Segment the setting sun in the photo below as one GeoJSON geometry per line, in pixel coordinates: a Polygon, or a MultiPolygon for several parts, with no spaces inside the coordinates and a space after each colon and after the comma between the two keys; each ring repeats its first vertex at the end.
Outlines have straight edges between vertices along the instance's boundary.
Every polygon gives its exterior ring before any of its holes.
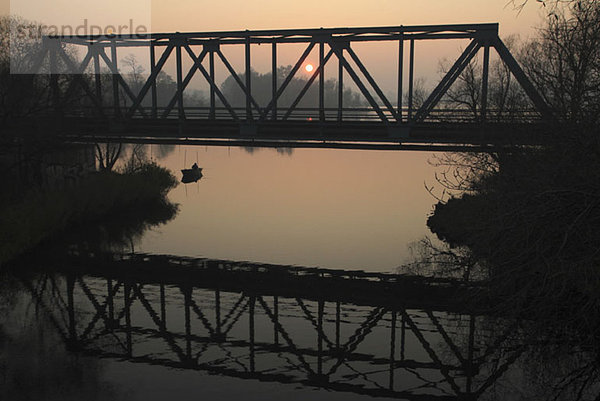
{"type": "Polygon", "coordinates": [[[308,72],[312,72],[314,67],[313,66],[312,64],[308,64],[305,66],[305,70],[308,72]]]}

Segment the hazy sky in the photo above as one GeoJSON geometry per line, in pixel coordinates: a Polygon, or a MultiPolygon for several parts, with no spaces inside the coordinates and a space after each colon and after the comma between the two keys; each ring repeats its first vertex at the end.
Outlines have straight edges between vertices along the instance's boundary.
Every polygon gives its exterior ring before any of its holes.
{"type": "Polygon", "coordinates": [[[142,0],[124,1],[108,0],[101,3],[66,0],[0,0],[0,10],[4,15],[10,11],[47,24],[69,15],[75,18],[86,9],[95,15],[102,14],[102,9],[121,14],[122,18],[148,14],[148,10],[134,10],[146,6],[152,16],[152,32],[260,29],[365,26],[500,22],[502,36],[515,33],[528,35],[539,22],[544,8],[532,0],[521,12],[516,11],[510,0],[370,0],[306,0],[293,2],[269,0],[254,1],[248,0],[210,1],[196,0],[142,0]]]}
{"type": "MultiPolygon", "coordinates": [[[[531,0],[524,9],[518,12],[509,0],[361,0],[306,0],[297,2],[266,0],[261,1],[237,0],[211,2],[199,0],[137,0],[133,2],[110,0],[102,3],[103,12],[96,9],[93,2],[85,3],[68,0],[56,0],[52,2],[45,0],[1,0],[5,14],[9,7],[13,13],[17,12],[26,18],[49,24],[67,21],[74,24],[91,14],[105,23],[114,9],[114,24],[134,18],[144,21],[151,20],[150,30],[154,32],[170,32],[294,28],[413,25],[499,22],[501,38],[518,33],[523,39],[536,33],[534,27],[541,25],[543,9],[538,3],[531,0]]],[[[436,41],[437,43],[418,42],[416,49],[415,75],[426,79],[426,86],[432,86],[439,78],[439,61],[444,58],[452,62],[466,45],[464,41],[436,41]]],[[[390,43],[388,47],[384,45],[357,45],[355,49],[367,67],[386,91],[393,91],[395,78],[397,45],[390,43]]],[[[263,73],[270,70],[270,51],[268,46],[253,46],[253,69],[263,73]]],[[[279,50],[279,65],[294,64],[302,51],[301,47],[288,46],[279,50]]],[[[236,69],[243,71],[243,58],[241,52],[234,49],[223,49],[236,69]]],[[[142,66],[149,66],[147,54],[141,52],[137,55],[142,66]]],[[[202,88],[207,86],[195,77],[189,87],[202,88]]],[[[332,68],[326,69],[326,75],[333,76],[336,69],[332,62],[332,68]]],[[[165,68],[174,76],[173,66],[170,62],[165,68]]],[[[217,73],[217,81],[222,81],[227,75],[217,73]]],[[[117,56],[121,58],[132,50],[126,49],[117,56]]],[[[309,63],[316,57],[316,52],[309,57],[309,63]]],[[[191,60],[186,60],[186,66],[191,65],[191,60]]]]}
{"type": "Polygon", "coordinates": [[[533,1],[519,14],[507,0],[401,0],[306,0],[293,2],[269,0],[257,1],[240,0],[212,2],[193,0],[168,1],[152,0],[153,31],[188,31],[287,28],[366,26],[463,23],[472,22],[501,22],[501,34],[521,33],[528,34],[539,19],[540,6],[533,1]]]}

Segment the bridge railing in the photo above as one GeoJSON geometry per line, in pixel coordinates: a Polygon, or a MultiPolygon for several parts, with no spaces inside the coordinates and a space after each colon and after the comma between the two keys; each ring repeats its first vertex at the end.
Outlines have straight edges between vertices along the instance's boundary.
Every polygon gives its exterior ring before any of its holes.
{"type": "MultiPolygon", "coordinates": [[[[370,108],[325,108],[321,110],[313,107],[298,107],[293,109],[287,108],[280,108],[281,112],[291,112],[289,117],[284,120],[278,119],[268,119],[263,123],[301,122],[316,123],[381,122],[381,117],[370,108]],[[324,116],[324,121],[319,120],[322,112],[324,116]],[[343,119],[339,118],[340,110],[343,115],[343,119]]],[[[475,111],[455,108],[437,108],[431,110],[425,120],[416,124],[439,123],[459,124],[480,123],[484,120],[479,109],[475,111]]],[[[536,110],[528,109],[512,109],[508,110],[494,109],[488,109],[485,118],[485,122],[510,124],[525,123],[536,123],[542,121],[542,116],[536,110]]],[[[231,121],[230,109],[223,107],[210,108],[209,106],[188,106],[185,110],[185,120],[202,120],[216,124],[231,121]]],[[[113,120],[118,120],[127,113],[128,107],[117,108],[106,106],[99,108],[92,105],[63,113],[68,117],[88,117],[105,118],[113,120]]],[[[178,112],[164,107],[158,107],[154,109],[162,118],[147,117],[148,120],[179,120],[178,112]]],[[[139,110],[150,116],[154,110],[148,106],[140,106],[139,110]]],[[[231,107],[237,113],[242,115],[246,109],[242,107],[231,107]]],[[[387,111],[384,115],[391,120],[393,115],[387,111]]],[[[405,114],[409,111],[405,108],[400,111],[405,114]]]]}

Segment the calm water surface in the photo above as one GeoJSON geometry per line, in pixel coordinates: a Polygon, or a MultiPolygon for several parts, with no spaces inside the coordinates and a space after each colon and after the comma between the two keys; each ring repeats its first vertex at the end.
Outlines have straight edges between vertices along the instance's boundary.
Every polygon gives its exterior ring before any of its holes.
{"type": "Polygon", "coordinates": [[[163,158],[164,150],[154,144],[147,154],[181,178],[180,168],[189,168],[195,161],[203,170],[204,177],[197,183],[181,184],[169,193],[170,200],[181,205],[179,215],[166,225],[147,233],[136,247],[137,251],[237,260],[388,272],[406,261],[409,255],[407,245],[431,233],[426,226],[426,219],[436,201],[426,190],[424,184],[433,185],[435,168],[428,163],[433,154],[424,152],[409,152],[303,149],[277,151],[273,149],[178,146],[163,158]]]}
{"type": "MultiPolygon", "coordinates": [[[[129,245],[135,252],[254,262],[186,267],[173,257],[170,262],[154,257],[122,261],[117,254],[108,258],[79,254],[65,258],[21,261],[17,269],[0,274],[0,399],[13,400],[282,400],[357,400],[380,399],[434,400],[493,400],[548,399],[572,379],[587,380],[584,395],[594,394],[598,383],[587,370],[591,356],[584,350],[547,345],[548,338],[532,341],[526,325],[505,319],[471,314],[452,300],[423,296],[426,306],[379,279],[323,279],[323,270],[292,270],[280,265],[256,276],[256,262],[385,273],[412,259],[408,245],[430,234],[425,222],[436,200],[424,188],[435,183],[430,153],[294,149],[285,150],[179,146],[145,146],[146,156],[177,173],[197,161],[205,176],[196,183],[178,185],[168,197],[180,207],[175,219],[145,232],[129,245]],[[194,275],[201,267],[205,273],[194,275]]],[[[577,386],[565,390],[563,399],[577,399],[577,386]]]]}

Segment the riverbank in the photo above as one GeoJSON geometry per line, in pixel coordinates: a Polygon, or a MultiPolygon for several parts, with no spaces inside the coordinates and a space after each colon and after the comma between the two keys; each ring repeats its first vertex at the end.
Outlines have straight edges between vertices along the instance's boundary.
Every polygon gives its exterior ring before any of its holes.
{"type": "Polygon", "coordinates": [[[107,171],[90,173],[75,183],[64,188],[48,189],[42,190],[38,188],[28,191],[18,200],[6,201],[0,208],[0,266],[19,255],[31,250],[45,241],[66,232],[72,227],[84,225],[93,225],[115,215],[125,215],[129,213],[137,213],[147,207],[165,201],[166,195],[170,189],[177,185],[177,181],[170,171],[152,163],[147,163],[137,167],[135,171],[120,173],[107,171]]]}
{"type": "MultiPolygon", "coordinates": [[[[600,145],[598,141],[598,128],[585,131],[562,130],[554,135],[552,143],[542,149],[516,149],[510,153],[494,156],[496,161],[490,169],[470,176],[461,174],[469,179],[463,183],[464,193],[436,205],[434,212],[428,220],[428,226],[439,238],[454,247],[463,247],[469,250],[469,256],[485,267],[492,294],[505,300],[497,309],[511,310],[513,314],[542,321],[550,321],[581,333],[593,342],[600,327],[597,311],[600,307],[600,257],[598,250],[600,215],[600,145]]],[[[473,167],[454,165],[457,170],[473,167]]]]}

